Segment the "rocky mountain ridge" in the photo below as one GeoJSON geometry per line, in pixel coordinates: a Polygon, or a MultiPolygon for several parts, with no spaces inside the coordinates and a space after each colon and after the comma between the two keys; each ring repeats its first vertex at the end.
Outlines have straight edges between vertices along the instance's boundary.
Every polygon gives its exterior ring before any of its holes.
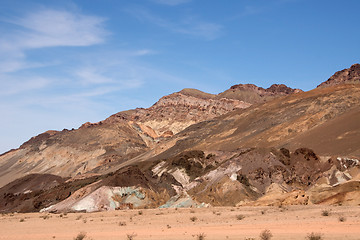
{"type": "Polygon", "coordinates": [[[317,86],[319,87],[327,87],[342,84],[359,84],[360,82],[360,64],[353,64],[351,67],[337,72],[333,75],[326,81],[317,86]]]}
{"type": "Polygon", "coordinates": [[[186,89],[164,97],[148,109],[136,109],[118,113],[98,123],[86,123],[78,129],[44,133],[31,139],[19,148],[0,156],[0,182],[4,185],[0,190],[0,211],[44,211],[57,212],[80,211],[96,211],[135,208],[266,205],[307,204],[334,204],[355,205],[360,204],[360,147],[356,143],[360,142],[360,85],[342,81],[342,74],[333,74],[332,81],[339,83],[332,86],[322,87],[306,92],[289,88],[284,85],[273,85],[265,90],[250,84],[234,86],[220,94],[209,94],[193,89],[186,89]],[[40,189],[35,186],[47,186],[40,189]]]}
{"type": "Polygon", "coordinates": [[[220,97],[192,89],[185,89],[181,91],[165,96],[152,106],[146,109],[141,108],[117,113],[102,121],[95,123],[85,123],[78,129],[58,131],[48,131],[30,139],[19,148],[0,156],[0,186],[25,175],[31,173],[43,173],[59,175],[63,177],[73,177],[86,173],[91,174],[104,172],[111,165],[117,165],[127,161],[159,145],[163,140],[171,137],[186,128],[196,123],[214,118],[237,109],[244,109],[252,104],[229,97],[220,97]]]}

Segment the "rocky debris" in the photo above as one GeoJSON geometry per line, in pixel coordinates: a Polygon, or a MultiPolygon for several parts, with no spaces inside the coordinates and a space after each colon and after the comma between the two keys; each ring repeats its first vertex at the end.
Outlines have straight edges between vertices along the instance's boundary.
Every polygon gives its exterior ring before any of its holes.
{"type": "Polygon", "coordinates": [[[333,75],[326,81],[317,86],[319,87],[326,87],[338,85],[343,84],[356,84],[360,83],[360,64],[353,64],[351,67],[337,72],[333,75]]]}
{"type": "Polygon", "coordinates": [[[81,179],[65,181],[57,176],[47,175],[29,175],[26,179],[18,180],[0,189],[0,212],[7,212],[15,211],[24,212],[40,211],[57,212],[64,212],[83,211],[87,212],[134,208],[166,208],[189,207],[226,206],[251,206],[266,205],[270,206],[320,204],[357,204],[360,191],[360,167],[358,159],[350,159],[339,157],[329,159],[319,156],[310,149],[306,148],[301,148],[292,152],[284,148],[280,149],[270,148],[250,148],[227,152],[205,152],[197,150],[187,151],[168,159],[140,163],[122,168],[113,173],[81,179]],[[35,183],[44,186],[45,182],[47,187],[36,188],[35,183]]]}
{"type": "Polygon", "coordinates": [[[257,86],[253,84],[238,84],[233,86],[228,90],[224,91],[224,92],[219,94],[217,97],[223,97],[236,99],[244,101],[253,104],[258,103],[262,103],[270,100],[276,97],[289,95],[295,93],[304,92],[299,89],[293,89],[283,84],[272,84],[269,88],[265,89],[257,86]]]}

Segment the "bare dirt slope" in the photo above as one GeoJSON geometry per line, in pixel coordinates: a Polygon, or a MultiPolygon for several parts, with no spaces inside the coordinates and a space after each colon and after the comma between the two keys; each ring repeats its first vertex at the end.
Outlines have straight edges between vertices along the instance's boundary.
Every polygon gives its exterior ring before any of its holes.
{"type": "MultiPolygon", "coordinates": [[[[358,153],[359,147],[351,148],[355,144],[346,138],[341,138],[339,131],[344,130],[353,134],[357,135],[359,128],[358,122],[356,118],[347,118],[345,114],[343,118],[347,120],[347,127],[340,127],[338,132],[332,131],[331,122],[319,129],[318,127],[330,121],[334,121],[333,124],[342,122],[336,119],[344,114],[354,111],[354,115],[360,103],[360,85],[352,85],[348,84],[331,87],[318,89],[307,92],[294,94],[284,97],[275,99],[260,105],[255,105],[245,110],[237,110],[212,120],[199,123],[191,126],[170,139],[167,145],[162,145],[163,152],[157,158],[167,157],[185,150],[193,149],[233,151],[239,148],[250,147],[273,147],[280,148],[285,146],[294,151],[298,146],[295,140],[302,135],[309,133],[308,138],[312,138],[310,131],[313,131],[314,137],[318,138],[338,139],[330,143],[329,147],[322,146],[319,150],[320,143],[313,141],[306,142],[300,147],[306,147],[330,156],[340,153],[345,155],[358,153]]],[[[149,158],[150,152],[144,153],[144,158],[149,158]]]]}
{"type": "Polygon", "coordinates": [[[12,240],[32,239],[41,240],[56,239],[63,240],[74,239],[81,232],[87,233],[85,240],[91,239],[96,240],[110,240],[129,239],[128,234],[136,240],[149,239],[163,240],[197,239],[201,233],[208,240],[231,239],[245,239],[249,238],[260,239],[259,235],[263,230],[268,229],[275,239],[283,240],[294,239],[304,240],[312,232],[321,235],[324,240],[358,240],[360,235],[360,207],[348,207],[300,206],[283,208],[273,207],[209,208],[197,209],[156,209],[137,211],[139,210],[116,211],[86,214],[82,213],[54,214],[41,214],[37,213],[25,214],[8,214],[0,217],[1,239],[12,240]],[[323,211],[328,211],[330,216],[323,216],[323,211]]]}

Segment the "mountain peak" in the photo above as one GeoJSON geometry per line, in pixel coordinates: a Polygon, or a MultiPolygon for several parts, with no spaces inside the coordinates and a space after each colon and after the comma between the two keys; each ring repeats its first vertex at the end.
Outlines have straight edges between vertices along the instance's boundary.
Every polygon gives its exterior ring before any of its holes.
{"type": "Polygon", "coordinates": [[[343,84],[356,84],[360,83],[360,64],[356,63],[357,64],[354,64],[349,68],[339,71],[334,74],[326,81],[317,86],[319,87],[325,87],[343,84]]]}

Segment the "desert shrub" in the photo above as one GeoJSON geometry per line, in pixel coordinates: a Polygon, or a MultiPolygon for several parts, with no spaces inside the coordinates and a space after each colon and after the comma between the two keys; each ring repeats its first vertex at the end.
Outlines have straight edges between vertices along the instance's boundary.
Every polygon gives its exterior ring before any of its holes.
{"type": "Polygon", "coordinates": [[[262,210],[261,213],[263,216],[265,214],[265,210],[262,210]]]}
{"type": "Polygon", "coordinates": [[[273,236],[270,230],[266,229],[264,230],[260,233],[260,239],[263,240],[270,240],[273,236]]]}
{"type": "Polygon", "coordinates": [[[46,215],[38,217],[41,218],[43,218],[45,220],[50,218],[50,216],[46,215]]]}
{"type": "Polygon", "coordinates": [[[23,218],[22,218],[18,221],[23,222],[26,220],[23,218]]]}
{"type": "Polygon", "coordinates": [[[131,240],[136,239],[134,238],[138,235],[134,233],[130,233],[132,234],[127,234],[127,240],[131,240]]]}
{"type": "Polygon", "coordinates": [[[87,219],[83,219],[83,223],[87,223],[87,219]]]}
{"type": "Polygon", "coordinates": [[[313,233],[313,232],[309,234],[308,234],[306,238],[308,240],[321,240],[322,238],[321,234],[317,233],[313,233]]]}
{"type": "Polygon", "coordinates": [[[85,239],[86,235],[86,233],[85,232],[81,232],[73,239],[76,240],[81,240],[85,239]]]}
{"type": "Polygon", "coordinates": [[[138,215],[143,215],[143,211],[139,210],[141,211],[138,211],[138,215]]]}
{"type": "Polygon", "coordinates": [[[241,220],[245,218],[245,215],[239,214],[240,215],[236,215],[236,219],[239,220],[241,220]]]}
{"type": "Polygon", "coordinates": [[[126,226],[127,225],[126,222],[122,221],[123,222],[119,222],[119,226],[126,226]]]}
{"type": "Polygon", "coordinates": [[[338,220],[341,222],[345,222],[346,220],[346,218],[342,216],[340,216],[338,220]]]}
{"type": "Polygon", "coordinates": [[[193,222],[195,222],[197,219],[197,217],[194,216],[189,219],[193,222]]]}
{"type": "Polygon", "coordinates": [[[206,236],[204,233],[199,233],[201,234],[197,234],[196,236],[198,240],[204,240],[206,236]]]}
{"type": "Polygon", "coordinates": [[[330,214],[331,213],[327,210],[323,210],[322,212],[322,216],[329,216],[330,214]]]}

